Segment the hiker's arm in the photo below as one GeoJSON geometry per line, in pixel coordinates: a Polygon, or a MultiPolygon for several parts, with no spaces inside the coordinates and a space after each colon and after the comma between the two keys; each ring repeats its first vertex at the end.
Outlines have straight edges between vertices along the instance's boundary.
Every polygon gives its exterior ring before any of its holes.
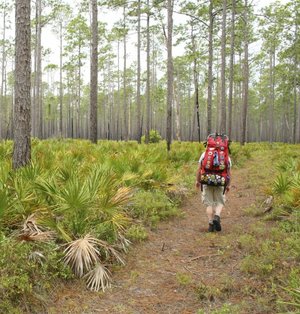
{"type": "Polygon", "coordinates": [[[230,190],[230,183],[231,179],[230,181],[231,177],[231,170],[232,164],[230,159],[230,166],[227,171],[227,174],[229,177],[228,185],[226,187],[226,192],[229,192],[230,190]]]}
{"type": "Polygon", "coordinates": [[[199,164],[196,175],[196,180],[195,187],[198,188],[200,187],[200,177],[201,179],[200,173],[201,167],[201,163],[199,163],[199,164]]]}

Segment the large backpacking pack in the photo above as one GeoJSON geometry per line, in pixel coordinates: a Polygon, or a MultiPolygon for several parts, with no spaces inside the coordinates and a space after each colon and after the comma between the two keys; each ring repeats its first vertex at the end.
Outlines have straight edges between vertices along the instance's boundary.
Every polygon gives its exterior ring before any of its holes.
{"type": "Polygon", "coordinates": [[[229,146],[230,142],[227,135],[215,133],[208,136],[207,141],[204,145],[206,146],[206,150],[204,156],[201,163],[200,177],[201,189],[202,185],[219,186],[224,186],[224,192],[225,194],[226,187],[229,183],[230,179],[229,172],[229,146]]]}

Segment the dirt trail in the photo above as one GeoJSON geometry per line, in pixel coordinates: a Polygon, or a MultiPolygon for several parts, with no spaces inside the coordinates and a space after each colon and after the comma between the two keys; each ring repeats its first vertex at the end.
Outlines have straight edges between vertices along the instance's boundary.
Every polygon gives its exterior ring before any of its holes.
{"type": "Polygon", "coordinates": [[[134,246],[127,257],[127,262],[125,266],[114,272],[112,289],[108,290],[104,293],[90,293],[83,287],[69,285],[54,293],[54,303],[48,309],[48,313],[119,313],[134,314],[175,313],[186,314],[191,313],[196,314],[199,309],[204,309],[209,313],[210,309],[219,307],[227,301],[237,305],[240,301],[237,293],[231,294],[226,300],[218,299],[212,296],[210,300],[201,300],[197,294],[197,289],[199,285],[215,287],[217,289],[219,282],[225,274],[229,278],[236,278],[237,282],[232,289],[239,290],[245,283],[238,269],[239,258],[238,254],[226,258],[226,249],[224,239],[233,238],[237,227],[245,228],[256,219],[245,217],[241,209],[255,203],[258,196],[253,187],[249,189],[249,183],[244,180],[250,168],[233,170],[232,178],[232,188],[228,196],[226,208],[222,214],[222,229],[221,233],[208,234],[205,209],[200,200],[199,194],[186,201],[183,207],[184,217],[161,223],[156,230],[150,231],[149,238],[146,242],[134,246]]]}

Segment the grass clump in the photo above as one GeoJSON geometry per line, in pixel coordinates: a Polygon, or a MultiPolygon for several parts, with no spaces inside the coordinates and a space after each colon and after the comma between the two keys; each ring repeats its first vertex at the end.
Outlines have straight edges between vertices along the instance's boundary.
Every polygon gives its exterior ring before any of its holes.
{"type": "Polygon", "coordinates": [[[264,180],[264,188],[269,194],[268,198],[272,197],[272,201],[267,208],[260,208],[261,212],[259,215],[259,208],[255,209],[255,206],[247,209],[247,213],[253,216],[264,216],[265,222],[258,222],[251,227],[249,234],[244,234],[239,237],[237,241],[237,246],[243,252],[244,257],[240,265],[240,270],[250,278],[255,280],[255,286],[250,294],[257,294],[257,298],[261,309],[266,312],[287,313],[299,313],[300,304],[299,290],[300,278],[297,266],[300,260],[300,244],[299,213],[300,205],[299,201],[300,193],[300,182],[299,178],[300,174],[300,147],[295,145],[274,144],[270,148],[266,148],[263,156],[260,151],[255,153],[261,156],[261,170],[268,165],[270,156],[273,163],[272,170],[273,179],[264,180]],[[269,225],[271,220],[273,221],[271,228],[269,225]],[[272,300],[276,300],[275,304],[272,300]]]}

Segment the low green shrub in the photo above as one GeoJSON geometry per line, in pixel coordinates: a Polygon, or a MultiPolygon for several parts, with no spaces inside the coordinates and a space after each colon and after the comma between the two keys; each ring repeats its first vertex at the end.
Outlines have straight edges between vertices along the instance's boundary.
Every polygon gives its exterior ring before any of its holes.
{"type": "Polygon", "coordinates": [[[143,241],[147,239],[148,237],[148,235],[146,229],[141,225],[132,225],[126,232],[126,236],[130,241],[134,242],[139,241],[143,241]]]}
{"type": "MultiPolygon", "coordinates": [[[[159,143],[162,139],[162,138],[158,131],[156,130],[150,130],[149,135],[149,143],[159,143]]],[[[142,139],[142,143],[145,143],[145,135],[143,135],[141,141],[142,139]]]]}
{"type": "Polygon", "coordinates": [[[51,286],[52,281],[59,278],[64,279],[72,278],[69,268],[65,266],[61,260],[62,256],[61,252],[54,243],[33,243],[16,240],[8,238],[2,236],[0,243],[0,250],[1,254],[0,263],[0,313],[6,313],[21,310],[22,306],[24,300],[32,300],[32,303],[42,305],[39,299],[43,299],[42,296],[46,296],[51,286]]]}
{"type": "Polygon", "coordinates": [[[161,220],[170,217],[178,215],[179,211],[176,204],[168,198],[164,192],[157,190],[152,191],[139,191],[134,197],[132,208],[131,210],[133,217],[143,220],[146,224],[155,225],[161,220]]]}

